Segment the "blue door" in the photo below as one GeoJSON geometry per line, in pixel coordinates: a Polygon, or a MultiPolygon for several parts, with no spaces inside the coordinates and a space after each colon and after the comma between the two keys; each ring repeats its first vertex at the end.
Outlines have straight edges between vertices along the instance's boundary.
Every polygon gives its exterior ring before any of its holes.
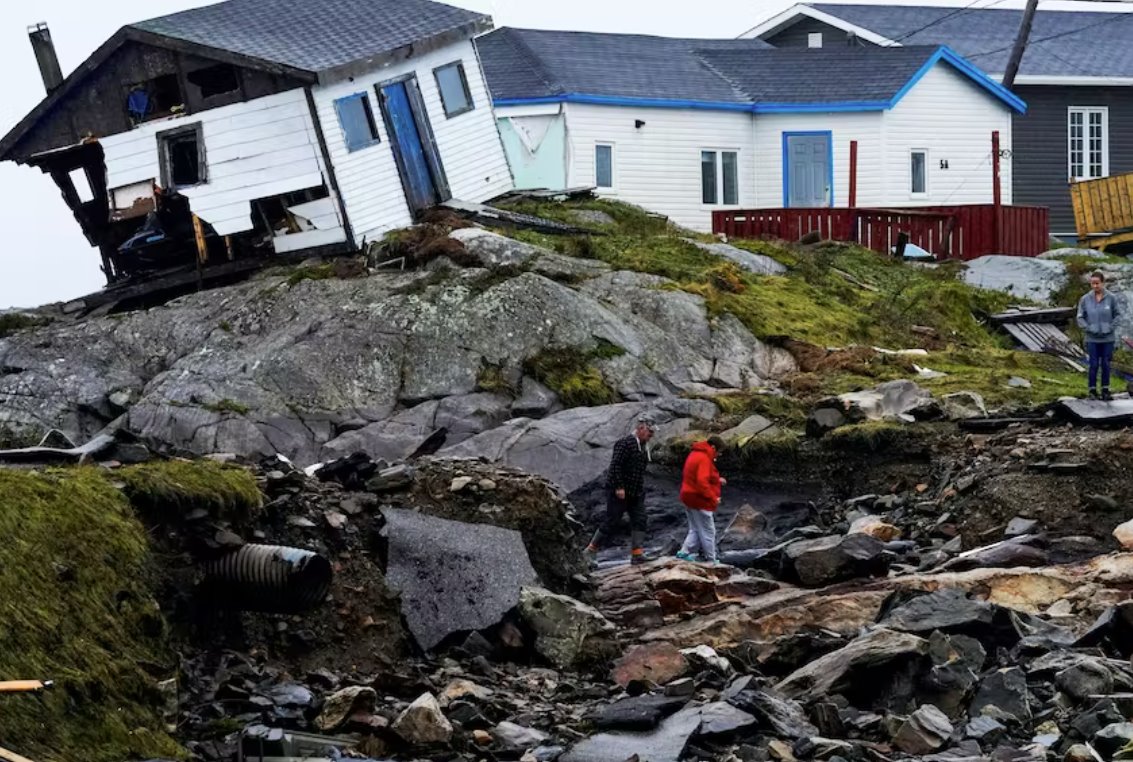
{"type": "Polygon", "coordinates": [[[440,197],[431,171],[405,81],[382,86],[381,91],[395,152],[399,158],[399,165],[407,200],[412,210],[417,211],[428,208],[439,202],[440,197]]]}
{"type": "Polygon", "coordinates": [[[784,135],[785,206],[807,208],[832,206],[832,194],[831,135],[827,133],[815,134],[788,134],[784,135]]]}

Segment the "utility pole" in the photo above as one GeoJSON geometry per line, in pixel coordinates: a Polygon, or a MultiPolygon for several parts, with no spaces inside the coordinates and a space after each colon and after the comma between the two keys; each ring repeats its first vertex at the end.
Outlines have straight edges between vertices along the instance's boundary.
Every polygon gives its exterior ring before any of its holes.
{"type": "Polygon", "coordinates": [[[1029,39],[1035,14],[1037,10],[1038,0],[1028,0],[1024,12],[1022,20],[1005,72],[1002,83],[1005,88],[1011,90],[1029,39]]]}

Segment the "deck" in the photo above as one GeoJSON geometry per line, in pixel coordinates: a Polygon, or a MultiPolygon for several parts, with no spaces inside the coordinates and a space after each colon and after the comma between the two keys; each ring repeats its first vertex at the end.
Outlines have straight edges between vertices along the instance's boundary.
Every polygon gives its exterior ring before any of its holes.
{"type": "Polygon", "coordinates": [[[992,254],[1019,256],[1035,256],[1049,249],[1049,213],[1045,207],[1012,206],[988,204],[959,206],[892,209],[866,208],[784,208],[714,211],[712,232],[725,234],[730,238],[772,238],[794,242],[814,233],[826,240],[853,242],[887,255],[896,253],[902,233],[907,235],[907,241],[931,253],[938,259],[968,260],[992,254]]]}

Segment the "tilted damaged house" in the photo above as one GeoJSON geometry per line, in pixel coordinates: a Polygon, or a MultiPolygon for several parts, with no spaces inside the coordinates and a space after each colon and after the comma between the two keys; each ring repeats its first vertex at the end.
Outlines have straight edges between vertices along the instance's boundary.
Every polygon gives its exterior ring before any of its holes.
{"type": "Polygon", "coordinates": [[[478,203],[511,189],[512,183],[472,39],[492,26],[487,16],[424,0],[232,0],[135,24],[121,29],[64,80],[45,27],[30,30],[48,92],[47,97],[0,141],[0,159],[36,166],[53,176],[92,245],[101,249],[108,282],[194,263],[204,251],[210,263],[285,252],[352,248],[412,222],[419,212],[451,197],[478,203]]]}
{"type": "MultiPolygon", "coordinates": [[[[850,190],[850,141],[858,142],[856,201],[861,207],[991,203],[993,194],[991,151],[993,131],[1001,132],[1003,150],[1010,150],[1012,116],[1025,111],[1025,103],[946,47],[776,49],[759,40],[705,40],[501,28],[476,40],[517,188],[596,186],[599,193],[641,205],[692,229],[709,230],[712,210],[732,208],[846,206],[850,190]]],[[[1010,160],[1003,159],[1004,203],[1010,203],[1010,160]]]]}
{"type": "MultiPolygon", "coordinates": [[[[1013,195],[1015,203],[1050,207],[1051,233],[1072,238],[1076,229],[1067,181],[1098,178],[1133,171],[1133,134],[1121,128],[1133,115],[1133,46],[1128,45],[1133,29],[1133,15],[1120,3],[1095,3],[1096,10],[1038,10],[1013,89],[1028,105],[1028,112],[1013,122],[1013,195]]],[[[915,45],[947,45],[1000,80],[1003,75],[1023,13],[991,2],[979,7],[969,4],[947,7],[906,4],[858,4],[804,3],[769,18],[742,35],[784,48],[844,48],[850,46],[873,48],[915,45]]]]}

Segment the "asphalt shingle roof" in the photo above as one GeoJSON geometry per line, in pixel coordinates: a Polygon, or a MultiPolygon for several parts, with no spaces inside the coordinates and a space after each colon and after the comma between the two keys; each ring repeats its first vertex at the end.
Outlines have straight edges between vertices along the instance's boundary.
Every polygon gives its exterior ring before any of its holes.
{"type": "Polygon", "coordinates": [[[487,16],[427,0],[228,0],[222,3],[184,11],[131,25],[141,30],[313,72],[320,72],[382,54],[483,19],[487,16]]]}
{"type": "MultiPolygon", "coordinates": [[[[998,74],[1004,71],[1022,16],[1022,10],[888,5],[850,5],[815,3],[808,6],[905,45],[946,45],[985,71],[998,74]]],[[[1106,11],[1037,11],[1028,47],[1020,66],[1020,75],[1065,76],[1133,76],[1133,47],[1128,43],[1133,34],[1133,13],[1106,11]]]]}
{"type": "Polygon", "coordinates": [[[543,31],[503,28],[478,39],[477,44],[493,100],[545,98],[569,94],[705,102],[740,105],[766,103],[798,104],[889,101],[937,51],[937,47],[835,47],[819,49],[776,49],[752,40],[675,39],[632,35],[543,31]]]}

